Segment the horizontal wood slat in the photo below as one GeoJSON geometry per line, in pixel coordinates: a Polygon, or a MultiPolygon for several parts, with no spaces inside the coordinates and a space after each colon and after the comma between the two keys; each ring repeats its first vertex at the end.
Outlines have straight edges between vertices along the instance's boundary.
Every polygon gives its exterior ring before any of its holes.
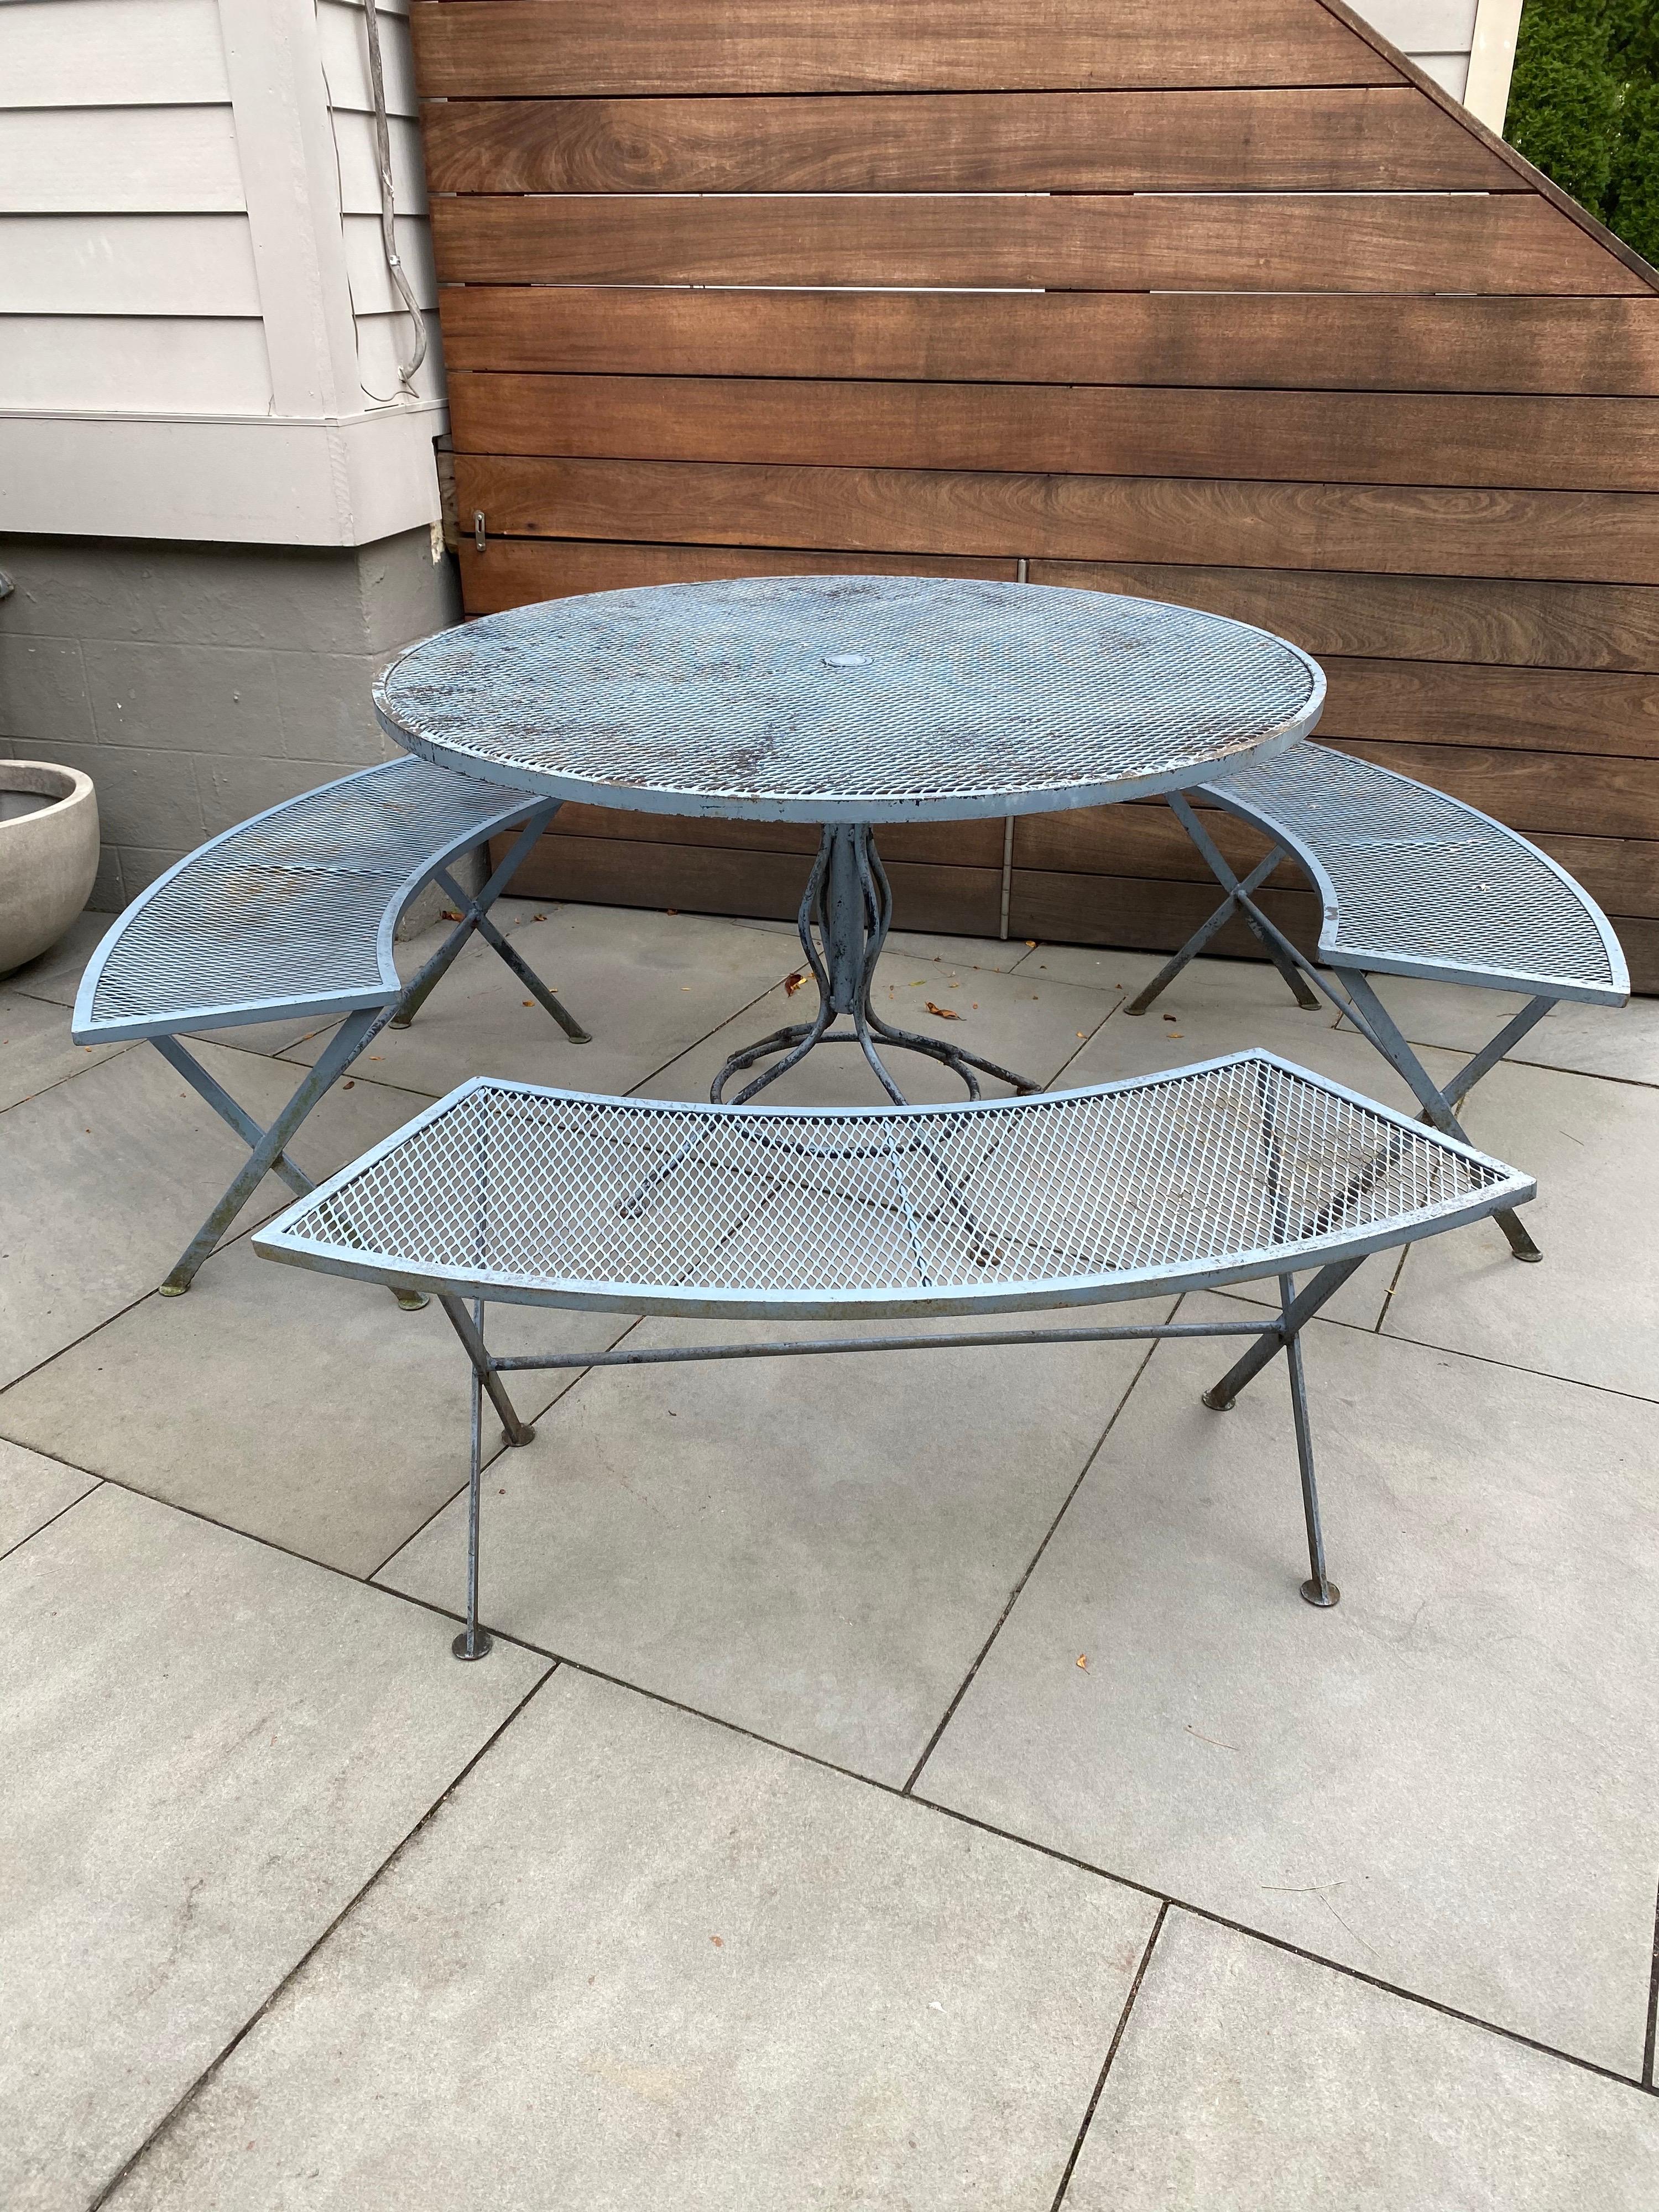
{"type": "MultiPolygon", "coordinates": [[[[740,850],[812,856],[819,846],[819,830],[811,824],[747,822],[649,814],[624,809],[569,803],[561,807],[550,835],[564,837],[603,837],[629,842],[684,843],[740,850]]],[[[1001,868],[1006,825],[998,818],[981,822],[884,825],[878,836],[879,847],[884,860],[1001,868]]],[[[511,839],[501,841],[503,853],[511,839]]]]}
{"type": "Polygon", "coordinates": [[[1654,676],[1327,658],[1323,662],[1329,686],[1321,735],[1446,746],[1475,745],[1588,755],[1659,759],[1659,679],[1654,676]]]}
{"type": "Polygon", "coordinates": [[[1401,73],[1313,0],[1238,0],[1189,15],[1158,0],[1042,0],[1015,10],[999,0],[447,0],[447,4],[410,9],[420,85],[426,98],[965,90],[1135,87],[1399,83],[1401,73]]]}
{"type": "MultiPolygon", "coordinates": [[[[1614,914],[1609,917],[1625,953],[1631,977],[1632,993],[1643,995],[1659,995],[1659,921],[1614,914]]],[[[1524,1049],[1517,1057],[1524,1057],[1524,1049]]]]}
{"type": "MultiPolygon", "coordinates": [[[[1013,868],[1209,884],[1209,872],[1176,817],[1161,801],[1140,805],[1085,809],[1020,817],[1014,822],[1013,868]]],[[[743,823],[646,815],[618,809],[568,804],[545,842],[554,845],[586,839],[627,844],[708,848],[738,854],[793,855],[804,862],[817,850],[817,830],[807,825],[743,823]]],[[[1628,837],[1544,831],[1534,838],[1609,911],[1659,918],[1659,842],[1628,837]]],[[[878,835],[885,864],[1000,872],[1004,842],[1001,822],[886,826],[878,835]]],[[[1242,873],[1255,864],[1267,848],[1262,835],[1215,808],[1200,805],[1202,822],[1231,865],[1242,873]]],[[[1287,860],[1267,880],[1275,889],[1307,889],[1300,867],[1287,860]]],[[[661,860],[653,860],[654,890],[666,881],[661,860]]],[[[497,840],[499,859],[510,841],[497,840]]],[[[791,903],[778,918],[793,916],[791,903]]]]}
{"type": "Polygon", "coordinates": [[[1416,660],[1524,665],[1565,669],[1659,671],[1659,591],[1650,587],[1416,575],[1363,575],[1274,569],[1039,560],[1030,563],[1030,582],[1125,592],[1201,608],[1274,629],[1319,657],[1346,655],[1416,660]]]}
{"type": "Polygon", "coordinates": [[[1592,837],[1543,834],[1535,840],[1611,915],[1659,920],[1659,843],[1624,837],[1592,837]]]}
{"type": "MultiPolygon", "coordinates": [[[[551,834],[543,837],[516,873],[512,886],[516,896],[635,907],[663,907],[760,919],[793,920],[811,866],[806,855],[696,845],[551,834]]],[[[896,927],[974,935],[995,935],[1000,920],[1001,870],[894,862],[888,864],[896,927]]]]}
{"type": "Polygon", "coordinates": [[[483,509],[492,530],[510,535],[854,550],[1164,562],[1201,550],[1221,565],[1659,583],[1659,538],[1650,495],[1619,493],[1443,489],[726,465],[497,459],[458,454],[455,466],[461,514],[483,509]]]}
{"type": "Polygon", "coordinates": [[[1427,298],[1329,295],[909,294],[597,289],[470,284],[440,294],[446,356],[451,368],[638,374],[788,376],[969,381],[1635,395],[1659,393],[1659,298],[1427,298]]]}
{"type": "Polygon", "coordinates": [[[1344,738],[1336,748],[1444,790],[1530,836],[1564,835],[1659,841],[1659,766],[1649,760],[1604,757],[1595,761],[1593,770],[1582,757],[1509,749],[1379,743],[1344,738]]]}
{"type": "Polygon", "coordinates": [[[1073,289],[1638,294],[1647,289],[1639,277],[1543,198],[1527,195],[1242,195],[1080,198],[1029,196],[758,198],[436,198],[430,206],[436,267],[442,282],[1018,287],[1073,289]]]}
{"type": "MultiPolygon", "coordinates": [[[[1359,712],[1421,713],[1425,742],[1465,715],[1492,743],[1532,743],[1528,729],[1567,750],[1571,733],[1586,734],[1589,750],[1645,752],[1653,711],[1651,686],[1602,686],[1601,671],[1659,672],[1659,589],[1645,587],[1304,572],[1036,561],[1029,564],[1030,583],[1115,591],[1209,610],[1278,631],[1322,659],[1335,695],[1328,711],[1358,734],[1359,712]],[[1365,664],[1342,654],[1379,656],[1364,676],[1364,704],[1350,713],[1342,696],[1365,664]],[[1547,690],[1529,690],[1523,681],[1535,669],[1561,679],[1547,690]],[[1383,672],[1401,663],[1407,687],[1382,686],[1383,672]],[[1410,671],[1416,661],[1432,663],[1419,690],[1410,671]]],[[[503,540],[481,561],[468,541],[460,549],[469,607],[481,612],[576,592],[748,574],[859,573],[972,574],[1012,581],[1014,562],[739,549],[503,540]]]]}
{"type": "Polygon", "coordinates": [[[1643,490],[1659,489],[1659,399],[1241,391],[1169,391],[1039,385],[458,374],[450,377],[449,397],[456,448],[479,453],[1224,478],[1643,490]]]}
{"type": "MultiPolygon", "coordinates": [[[[1030,890],[1033,878],[1046,878],[1048,904],[1035,932],[1030,906],[1012,901],[1011,934],[1035,933],[1061,942],[1141,942],[1141,932],[1169,927],[1166,889],[1184,886],[1181,911],[1192,916],[1180,934],[1151,940],[1173,948],[1214,905],[1219,894],[1183,831],[1164,808],[1139,806],[1025,818],[1018,824],[1012,880],[1030,890]],[[1106,914],[1133,933],[1120,938],[1099,933],[1106,914]]],[[[793,920],[809,866],[805,852],[717,841],[718,824],[674,823],[672,843],[626,834],[644,818],[586,809],[592,823],[544,837],[514,884],[523,896],[735,913],[758,919],[793,920]]],[[[1659,845],[1631,839],[1542,836],[1537,840],[1618,921],[1626,947],[1656,941],[1638,926],[1659,921],[1659,845]]],[[[897,927],[997,934],[990,902],[1000,886],[1000,871],[963,860],[911,862],[890,831],[882,848],[899,893],[897,927]]],[[[1318,927],[1318,907],[1299,870],[1285,862],[1268,879],[1268,904],[1295,914],[1310,945],[1318,927]]],[[[1247,828],[1212,810],[1200,810],[1206,827],[1241,872],[1261,855],[1263,842],[1247,828]]],[[[1250,957],[1258,951],[1243,933],[1222,940],[1224,949],[1250,957]]],[[[1637,986],[1651,989],[1659,980],[1656,969],[1637,986]]]]}
{"type": "Polygon", "coordinates": [[[469,615],[483,615],[547,599],[591,592],[641,587],[662,583],[716,580],[749,575],[853,574],[962,576],[1006,581],[1017,580],[1017,560],[852,552],[806,552],[776,549],[594,544],[508,538],[490,541],[480,555],[472,538],[463,537],[459,548],[465,603],[469,615]]]}
{"type": "Polygon", "coordinates": [[[430,190],[445,193],[793,192],[1522,190],[1522,179],[1498,155],[1410,87],[1347,88],[665,100],[450,100],[429,106],[423,121],[430,190]]]}
{"type": "MultiPolygon", "coordinates": [[[[1145,805],[1092,809],[1022,817],[1015,824],[1013,866],[1079,873],[1211,883],[1209,871],[1174,815],[1159,802],[1145,805]]],[[[1659,917],[1659,844],[1634,839],[1543,834],[1534,841],[1571,872],[1607,910],[1659,917]]],[[[1240,874],[1254,866],[1267,848],[1263,836],[1216,809],[1200,807],[1202,823],[1240,874]]],[[[1285,861],[1267,880],[1274,889],[1306,889],[1306,879],[1293,862],[1285,861]]]]}
{"type": "MultiPolygon", "coordinates": [[[[1010,935],[1039,940],[1169,952],[1184,943],[1213,910],[1216,902],[1212,884],[1018,868],[1012,874],[1009,918],[1010,935]]],[[[1310,891],[1267,890],[1261,906],[1304,951],[1311,954],[1316,942],[1321,913],[1319,901],[1310,891]]],[[[1243,924],[1235,921],[1224,927],[1208,949],[1212,953],[1261,959],[1261,949],[1243,924]]]]}

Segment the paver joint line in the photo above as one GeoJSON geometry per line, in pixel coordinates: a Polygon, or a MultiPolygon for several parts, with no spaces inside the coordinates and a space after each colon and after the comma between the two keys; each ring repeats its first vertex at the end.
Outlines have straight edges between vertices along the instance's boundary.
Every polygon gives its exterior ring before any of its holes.
{"type": "Polygon", "coordinates": [[[1060,2211],[1124,2034],[1170,1910],[1168,1900],[1161,1903],[1079,2127],[1051,2207],[1051,2212],[1060,2211]]]}
{"type": "Polygon", "coordinates": [[[462,1784],[517,1720],[559,1669],[554,1661],[492,1731],[325,1928],[165,2113],[135,2150],[108,2179],[88,2202],[86,2212],[100,2212],[118,2187],[182,2117],[188,2107],[386,1873],[391,1869],[462,1784]]]}
{"type": "MultiPolygon", "coordinates": [[[[1117,1403],[1032,1555],[1016,1582],[988,1633],[903,1784],[903,1794],[910,1796],[926,1766],[1056,1531],[1158,1349],[1157,1340],[1149,1344],[1117,1403]]],[[[1166,1317],[1172,1322],[1179,1311],[1182,1301],[1177,1299],[1166,1317]]]]}

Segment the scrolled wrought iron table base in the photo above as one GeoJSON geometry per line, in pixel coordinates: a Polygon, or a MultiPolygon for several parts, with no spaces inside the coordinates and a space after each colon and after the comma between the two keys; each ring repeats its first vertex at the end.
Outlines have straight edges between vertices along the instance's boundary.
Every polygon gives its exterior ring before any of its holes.
{"type": "Polygon", "coordinates": [[[892,1102],[907,1104],[878,1047],[922,1054],[946,1066],[962,1079],[970,1099],[981,1097],[980,1075],[988,1075],[1021,1095],[1035,1095],[1041,1085],[941,1038],[928,1037],[886,1023],[874,1010],[871,995],[876,969],[890,927],[892,894],[868,824],[826,825],[799,911],[798,933],[819,995],[813,1019],[785,1026],[729,1056],[710,1085],[710,1103],[744,1105],[822,1044],[856,1043],[892,1102]],[[734,1077],[773,1055],[779,1055],[729,1102],[722,1095],[734,1077]],[[833,1025],[844,1017],[852,1027],[837,1030],[833,1025]]]}

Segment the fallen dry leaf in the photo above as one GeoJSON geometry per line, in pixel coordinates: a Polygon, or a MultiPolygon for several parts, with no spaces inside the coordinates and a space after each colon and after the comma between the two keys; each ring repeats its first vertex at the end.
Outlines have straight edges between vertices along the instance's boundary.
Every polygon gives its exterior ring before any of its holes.
{"type": "Polygon", "coordinates": [[[530,999],[526,999],[521,1003],[526,1007],[531,1007],[535,1002],[530,999]]]}
{"type": "Polygon", "coordinates": [[[805,971],[796,970],[784,978],[784,987],[787,995],[793,995],[802,988],[806,979],[805,971]]]}
{"type": "Polygon", "coordinates": [[[1028,939],[1024,941],[1028,949],[1036,949],[1037,940],[1028,939]]]}
{"type": "Polygon", "coordinates": [[[1087,1671],[1089,1662],[1086,1655],[1079,1654],[1076,1660],[1076,1667],[1087,1671]]]}
{"type": "Polygon", "coordinates": [[[931,1000],[925,1001],[927,1012],[939,1018],[948,1020],[959,1020],[963,1018],[960,1013],[955,1011],[940,1006],[931,1000]]]}
{"type": "Polygon", "coordinates": [[[1183,1033],[1172,1030],[1168,1034],[1170,1041],[1183,1041],[1183,1033]]]}
{"type": "Polygon", "coordinates": [[[342,1087],[345,1090],[349,1090],[355,1086],[355,1079],[346,1081],[342,1087]]]}
{"type": "Polygon", "coordinates": [[[717,1934],[713,1934],[710,1938],[712,1945],[716,1948],[723,1948],[723,1938],[717,1934]]]}

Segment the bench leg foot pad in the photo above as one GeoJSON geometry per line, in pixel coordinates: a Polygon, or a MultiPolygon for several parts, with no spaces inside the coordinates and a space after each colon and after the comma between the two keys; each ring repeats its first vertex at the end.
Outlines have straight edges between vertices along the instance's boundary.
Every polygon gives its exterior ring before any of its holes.
{"type": "Polygon", "coordinates": [[[186,1294],[190,1287],[190,1284],[167,1280],[159,1286],[158,1295],[167,1297],[179,1297],[186,1294]]]}
{"type": "Polygon", "coordinates": [[[1300,1595],[1308,1604],[1320,1609],[1328,1609],[1334,1607],[1340,1601],[1340,1594],[1339,1587],[1327,1579],[1322,1583],[1310,1578],[1300,1584],[1300,1595]]]}
{"type": "Polygon", "coordinates": [[[532,1424],[525,1423],[520,1425],[520,1433],[516,1436],[503,1429],[501,1434],[504,1445],[514,1447],[526,1445],[533,1441],[536,1434],[535,1426],[532,1424]]]}
{"type": "Polygon", "coordinates": [[[465,1662],[475,1661],[485,1657],[493,1647],[493,1640],[487,1632],[479,1629],[470,1640],[467,1632],[464,1632],[454,1638],[452,1644],[452,1654],[455,1659],[465,1662]]]}
{"type": "Polygon", "coordinates": [[[1512,1257],[1524,1264],[1536,1264],[1541,1261],[1544,1256],[1542,1251],[1535,1248],[1530,1249],[1512,1252],[1512,1257]]]}
{"type": "Polygon", "coordinates": [[[1218,1387],[1204,1393],[1201,1402],[1211,1410],[1223,1412],[1232,1410],[1237,1402],[1234,1397],[1219,1395],[1218,1387]]]}
{"type": "Polygon", "coordinates": [[[430,1304],[428,1294],[414,1291],[399,1290],[394,1292],[398,1306],[405,1312],[414,1312],[424,1310],[430,1304]]]}

